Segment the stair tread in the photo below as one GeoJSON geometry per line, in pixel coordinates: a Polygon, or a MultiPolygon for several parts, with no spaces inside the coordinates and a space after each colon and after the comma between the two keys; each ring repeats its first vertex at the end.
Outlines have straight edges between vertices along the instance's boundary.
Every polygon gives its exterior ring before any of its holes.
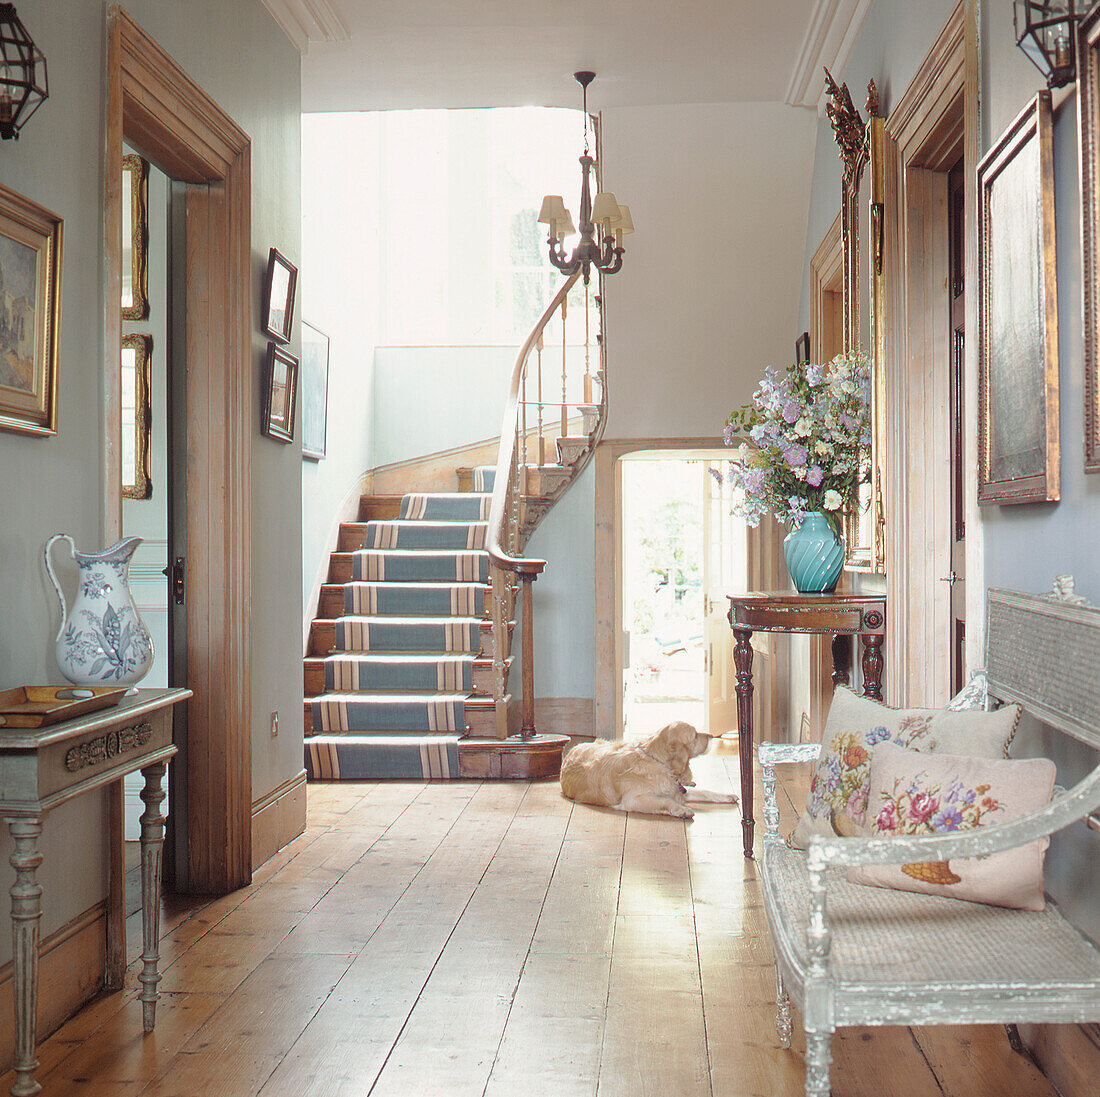
{"type": "Polygon", "coordinates": [[[353,698],[381,703],[385,702],[406,703],[419,700],[430,701],[465,701],[470,695],[468,691],[440,691],[436,692],[418,691],[362,691],[330,691],[310,697],[311,702],[342,700],[353,698]]]}

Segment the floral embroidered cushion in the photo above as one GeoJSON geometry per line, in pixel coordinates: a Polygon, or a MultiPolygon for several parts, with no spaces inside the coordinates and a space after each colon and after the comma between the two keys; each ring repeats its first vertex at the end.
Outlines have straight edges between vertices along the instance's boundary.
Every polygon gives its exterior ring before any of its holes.
{"type": "MultiPolygon", "coordinates": [[[[872,835],[908,836],[956,832],[1009,821],[1042,807],[1051,799],[1056,768],[1050,759],[997,760],[948,754],[919,753],[886,743],[875,750],[871,765],[867,832],[872,835]]],[[[868,865],[849,870],[848,878],[856,883],[945,896],[994,905],[1029,910],[1044,910],[1043,860],[1048,838],[1014,849],[956,860],[893,865],[868,865]]]]}
{"type": "Polygon", "coordinates": [[[1004,757],[1014,734],[1021,710],[1019,705],[1009,705],[995,711],[930,709],[894,709],[838,686],[827,718],[820,756],[814,766],[807,806],[789,842],[797,848],[805,848],[812,834],[853,836],[864,832],[872,753],[878,743],[888,742],[921,752],[946,752],[992,758],[1004,757]]]}

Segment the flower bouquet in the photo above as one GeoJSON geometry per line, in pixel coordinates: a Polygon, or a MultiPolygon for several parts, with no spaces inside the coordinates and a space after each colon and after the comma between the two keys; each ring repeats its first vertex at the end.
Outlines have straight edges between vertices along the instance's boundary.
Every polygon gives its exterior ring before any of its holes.
{"type": "Polygon", "coordinates": [[[727,446],[747,437],[752,444],[742,441],[732,471],[738,492],[733,509],[755,527],[765,513],[798,528],[828,523],[837,548],[826,561],[817,548],[803,551],[801,545],[785,541],[788,563],[799,590],[829,590],[834,586],[843,562],[841,515],[855,516],[859,507],[859,487],[870,476],[870,366],[862,351],[841,353],[825,366],[808,363],[788,366],[784,372],[769,367],[751,402],[729,414],[723,435],[727,446]],[[812,557],[805,587],[792,562],[792,554],[812,557]]]}

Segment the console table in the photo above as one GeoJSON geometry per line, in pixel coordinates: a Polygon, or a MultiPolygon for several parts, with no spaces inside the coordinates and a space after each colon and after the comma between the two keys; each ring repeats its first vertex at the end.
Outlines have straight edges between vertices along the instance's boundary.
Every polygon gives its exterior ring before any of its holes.
{"type": "Polygon", "coordinates": [[[752,859],[754,835],[753,797],[752,636],[753,632],[773,632],[832,635],[833,684],[848,684],[850,665],[848,636],[859,634],[863,640],[862,668],[864,679],[864,695],[881,701],[882,645],[885,633],[885,596],[858,594],[801,594],[793,592],[753,592],[739,596],[729,596],[730,607],[728,618],[736,640],[734,651],[742,802],[744,855],[752,859]]]}
{"type": "MultiPolygon", "coordinates": [[[[10,1092],[16,1097],[31,1097],[42,1089],[33,1077],[37,1066],[35,1025],[38,983],[38,947],[42,889],[35,877],[43,858],[37,847],[42,817],[52,808],[78,795],[113,784],[137,769],[145,778],[140,838],[143,915],[143,969],[140,975],[144,1031],[154,1028],[158,981],[160,890],[160,867],[165,818],[160,809],[165,796],[162,782],[168,760],[177,752],[172,742],[172,707],[192,695],[188,689],[140,689],[116,706],[39,729],[0,729],[0,815],[6,820],[14,846],[10,859],[16,875],[11,894],[16,1079],[10,1092]]],[[[108,957],[125,946],[111,937],[119,932],[108,918],[108,957]]]]}

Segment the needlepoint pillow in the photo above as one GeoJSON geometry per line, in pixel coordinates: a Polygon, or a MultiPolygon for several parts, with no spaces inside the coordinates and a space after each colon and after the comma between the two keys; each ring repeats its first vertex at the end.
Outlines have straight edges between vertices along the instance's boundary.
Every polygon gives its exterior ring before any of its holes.
{"type": "MultiPolygon", "coordinates": [[[[1008,761],[946,754],[919,753],[886,743],[876,748],[871,764],[867,833],[873,836],[928,835],[963,831],[1009,821],[1040,808],[1050,800],[1055,780],[1055,764],[1046,758],[1008,761]]],[[[970,858],[896,865],[869,865],[850,869],[847,877],[855,883],[937,895],[1025,910],[1041,910],[1045,907],[1042,865],[1048,838],[1016,848],[970,858]]]]}
{"type": "Polygon", "coordinates": [[[1008,705],[995,711],[930,709],[919,708],[893,709],[838,685],[827,718],[820,755],[815,764],[806,808],[790,840],[793,846],[805,849],[811,834],[852,836],[862,833],[866,815],[872,753],[878,744],[888,742],[920,752],[943,752],[991,758],[1004,758],[1021,713],[1020,705],[1008,705]]]}

